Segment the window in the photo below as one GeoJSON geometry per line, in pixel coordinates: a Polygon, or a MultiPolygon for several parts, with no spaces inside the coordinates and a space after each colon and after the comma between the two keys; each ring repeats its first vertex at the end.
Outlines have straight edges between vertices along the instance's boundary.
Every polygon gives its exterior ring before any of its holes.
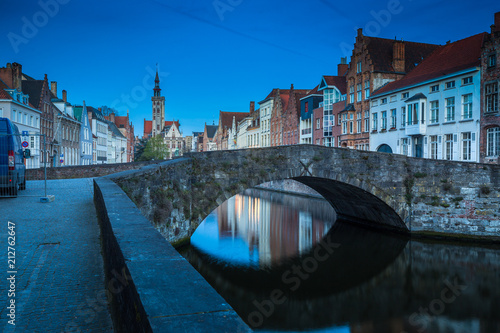
{"type": "Polygon", "coordinates": [[[342,122],[342,134],[347,134],[347,122],[342,122]]]}
{"type": "Polygon", "coordinates": [[[402,113],[401,120],[401,126],[404,128],[406,124],[406,107],[403,106],[401,109],[401,115],[402,113]]]}
{"type": "Polygon", "coordinates": [[[362,84],[360,83],[358,83],[356,87],[357,89],[357,102],[362,101],[362,84]]]}
{"type": "Polygon", "coordinates": [[[4,109],[0,108],[0,117],[3,117],[3,110],[4,109]]]}
{"type": "Polygon", "coordinates": [[[445,159],[450,160],[454,159],[453,158],[453,134],[446,134],[445,137],[445,159]]]}
{"type": "Polygon", "coordinates": [[[20,112],[18,112],[17,122],[20,123],[22,123],[22,113],[20,112]]]}
{"type": "Polygon", "coordinates": [[[500,154],[500,127],[492,127],[494,128],[489,128],[487,131],[487,149],[486,156],[490,157],[493,156],[499,156],[500,154]]]}
{"type": "Polygon", "coordinates": [[[486,84],[485,87],[485,97],[486,105],[485,112],[497,112],[498,110],[498,82],[493,82],[495,83],[486,84]]]}
{"type": "Polygon", "coordinates": [[[431,110],[431,116],[430,123],[434,124],[439,122],[439,101],[435,100],[437,101],[432,101],[430,102],[431,110]]]}
{"type": "Polygon", "coordinates": [[[391,112],[391,125],[390,127],[391,129],[395,129],[397,124],[397,111],[396,109],[392,109],[391,112]]]}
{"type": "Polygon", "coordinates": [[[402,93],[402,99],[407,99],[409,96],[409,92],[404,92],[406,93],[402,93]]]}
{"type": "Polygon", "coordinates": [[[357,112],[357,124],[356,122],[357,133],[361,133],[362,129],[361,127],[362,123],[362,114],[361,112],[357,112]]]}
{"type": "Polygon", "coordinates": [[[470,161],[471,159],[471,142],[472,144],[471,137],[471,132],[464,132],[466,133],[462,133],[462,160],[466,161],[470,161]]]}
{"type": "Polygon", "coordinates": [[[413,125],[418,124],[419,115],[418,110],[419,103],[412,103],[407,106],[408,110],[407,117],[408,115],[408,120],[407,124],[409,125],[413,125]]]}
{"type": "Polygon", "coordinates": [[[435,92],[439,91],[439,85],[434,85],[430,87],[430,92],[435,92]]]}
{"type": "Polygon", "coordinates": [[[445,83],[446,89],[450,89],[455,87],[455,81],[450,81],[445,83]]]}
{"type": "Polygon", "coordinates": [[[488,66],[489,68],[494,67],[496,67],[496,53],[489,55],[488,58],[488,66]]]}
{"type": "Polygon", "coordinates": [[[366,80],[364,85],[365,93],[365,99],[368,99],[370,96],[370,81],[368,80],[366,80]]]}
{"type": "Polygon", "coordinates": [[[471,119],[472,117],[472,94],[467,94],[462,96],[462,119],[471,119]]]}
{"type": "Polygon", "coordinates": [[[357,63],[357,73],[361,73],[362,71],[362,63],[363,62],[359,61],[357,63]]]}
{"type": "Polygon", "coordinates": [[[372,116],[372,131],[377,131],[378,125],[378,115],[377,113],[373,113],[372,116]]]}
{"type": "Polygon", "coordinates": [[[387,111],[382,111],[381,114],[381,130],[386,130],[387,128],[387,111]]]}
{"type": "Polygon", "coordinates": [[[349,124],[349,133],[352,134],[353,132],[353,121],[350,121],[349,124]]]}
{"type": "Polygon", "coordinates": [[[316,121],[316,129],[320,129],[321,119],[322,118],[317,118],[316,121]]]}
{"type": "Polygon", "coordinates": [[[351,85],[350,88],[350,103],[354,103],[354,85],[351,85]]]}
{"type": "Polygon", "coordinates": [[[387,104],[387,98],[382,98],[381,100],[381,104],[387,104]]]}
{"type": "Polygon", "coordinates": [[[378,106],[378,100],[372,100],[372,104],[373,108],[374,106],[378,106]]]}
{"type": "Polygon", "coordinates": [[[34,117],[32,116],[30,116],[29,121],[29,126],[33,126],[33,121],[34,117]]]}
{"type": "Polygon", "coordinates": [[[455,120],[455,98],[453,97],[449,97],[451,98],[446,98],[446,110],[445,121],[447,121],[447,122],[455,120]]]}
{"type": "Polygon", "coordinates": [[[305,102],[305,113],[308,113],[308,102],[305,102]]]}
{"type": "Polygon", "coordinates": [[[462,84],[464,85],[471,84],[473,81],[472,76],[468,76],[470,77],[466,77],[462,79],[462,84]]]}
{"type": "Polygon", "coordinates": [[[405,138],[401,139],[401,144],[402,148],[401,151],[402,155],[408,156],[409,152],[409,140],[408,138],[405,138]]]}
{"type": "Polygon", "coordinates": [[[364,114],[364,128],[365,132],[368,132],[369,130],[369,111],[365,111],[364,114]]]}
{"type": "Polygon", "coordinates": [[[438,139],[437,135],[433,135],[435,136],[430,136],[430,158],[432,159],[436,159],[438,158],[437,154],[438,150],[438,139]]]}
{"type": "Polygon", "coordinates": [[[390,96],[390,101],[391,103],[396,101],[396,97],[397,99],[396,95],[392,95],[394,96],[390,96]]]}
{"type": "Polygon", "coordinates": [[[16,121],[16,113],[17,115],[16,111],[17,110],[12,110],[12,121],[16,121]]]}

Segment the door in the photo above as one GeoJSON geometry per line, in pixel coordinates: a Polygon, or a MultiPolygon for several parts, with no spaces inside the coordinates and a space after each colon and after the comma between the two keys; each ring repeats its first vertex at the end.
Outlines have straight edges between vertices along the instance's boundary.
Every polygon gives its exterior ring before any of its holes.
{"type": "Polygon", "coordinates": [[[422,158],[423,156],[423,142],[422,137],[415,137],[414,140],[414,157],[418,157],[422,158]]]}

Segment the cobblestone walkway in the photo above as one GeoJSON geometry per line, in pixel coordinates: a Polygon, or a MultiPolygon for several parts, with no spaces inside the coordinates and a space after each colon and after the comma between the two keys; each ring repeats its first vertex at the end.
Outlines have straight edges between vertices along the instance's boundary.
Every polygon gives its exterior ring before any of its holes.
{"type": "Polygon", "coordinates": [[[27,191],[20,191],[20,195],[33,195],[32,197],[0,198],[0,256],[2,260],[0,266],[2,279],[0,285],[0,332],[113,332],[111,318],[109,313],[104,282],[104,274],[99,235],[99,228],[93,201],[92,179],[48,180],[48,194],[55,194],[55,201],[50,203],[40,203],[38,198],[44,194],[36,182],[27,182],[27,191]],[[15,297],[8,297],[10,285],[8,278],[13,274],[8,274],[8,221],[15,223],[15,283],[15,297]],[[15,326],[9,324],[9,303],[15,299],[15,326]]]}

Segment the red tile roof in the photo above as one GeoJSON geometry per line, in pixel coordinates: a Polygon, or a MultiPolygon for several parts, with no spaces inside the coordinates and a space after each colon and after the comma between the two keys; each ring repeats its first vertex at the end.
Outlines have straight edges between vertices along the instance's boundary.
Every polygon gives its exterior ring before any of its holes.
{"type": "Polygon", "coordinates": [[[338,88],[342,95],[346,94],[347,88],[346,76],[323,76],[324,79],[328,86],[334,86],[338,88]]]}
{"type": "Polygon", "coordinates": [[[144,119],[144,137],[145,137],[151,134],[152,130],[152,121],[144,119]]]}
{"type": "MultiPolygon", "coordinates": [[[[374,72],[395,72],[395,71],[392,65],[393,61],[393,47],[396,40],[382,38],[363,36],[366,40],[366,46],[374,67],[374,72]]],[[[407,73],[413,69],[418,64],[436,49],[440,45],[404,41],[405,49],[405,72],[407,73]]]]}
{"type": "Polygon", "coordinates": [[[11,95],[3,89],[9,89],[9,88],[0,78],[0,99],[7,99],[11,100],[13,99],[11,95]]]}
{"type": "Polygon", "coordinates": [[[389,83],[379,89],[372,94],[374,96],[423,82],[446,75],[480,65],[481,49],[486,33],[482,33],[442,46],[436,49],[432,54],[422,61],[422,63],[400,80],[389,83]]]}
{"type": "MultiPolygon", "coordinates": [[[[145,120],[144,118],[144,132],[143,136],[147,136],[151,135],[152,131],[152,121],[150,120],[145,120]]],[[[164,127],[172,126],[173,123],[175,123],[178,129],[180,128],[180,124],[178,120],[174,121],[165,121],[164,127]]]]}
{"type": "Polygon", "coordinates": [[[318,84],[316,87],[312,89],[309,93],[308,93],[303,97],[307,97],[313,95],[322,95],[322,92],[318,92],[319,86],[318,84]]]}
{"type": "Polygon", "coordinates": [[[230,112],[220,111],[219,116],[219,123],[223,129],[226,128],[232,128],[233,118],[234,116],[235,118],[236,123],[249,116],[249,112],[230,112]]]}

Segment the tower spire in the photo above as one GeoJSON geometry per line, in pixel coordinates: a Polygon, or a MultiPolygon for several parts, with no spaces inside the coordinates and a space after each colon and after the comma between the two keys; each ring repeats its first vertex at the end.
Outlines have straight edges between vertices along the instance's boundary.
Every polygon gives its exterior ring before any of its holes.
{"type": "Polygon", "coordinates": [[[158,68],[158,62],[156,65],[156,75],[155,79],[154,96],[156,97],[160,97],[160,92],[161,90],[159,85],[160,79],[159,81],[158,68]]]}

